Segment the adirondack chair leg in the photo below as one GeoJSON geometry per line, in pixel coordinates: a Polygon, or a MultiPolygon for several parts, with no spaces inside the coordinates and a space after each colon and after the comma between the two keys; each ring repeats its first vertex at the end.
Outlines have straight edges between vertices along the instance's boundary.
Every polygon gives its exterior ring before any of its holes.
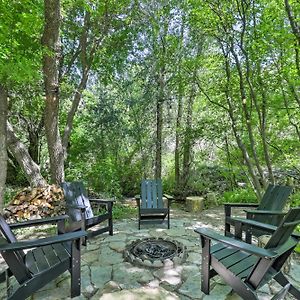
{"type": "Polygon", "coordinates": [[[78,296],[81,294],[81,285],[80,270],[81,266],[80,251],[81,242],[80,239],[78,240],[72,241],[72,246],[71,253],[72,259],[70,271],[71,275],[71,298],[78,296]]]}
{"type": "Polygon", "coordinates": [[[113,228],[112,213],[113,203],[111,202],[112,203],[108,203],[108,209],[109,217],[108,221],[109,225],[109,235],[111,235],[112,237],[113,233],[113,228]]]}
{"type": "Polygon", "coordinates": [[[168,212],[168,229],[170,229],[170,212],[168,212]]]}
{"type": "MultiPolygon", "coordinates": [[[[230,234],[230,224],[226,222],[226,219],[225,222],[225,234],[224,232],[225,236],[231,235],[230,234]]],[[[227,206],[225,206],[225,220],[226,218],[226,217],[230,217],[231,215],[231,208],[227,206]]]]}
{"type": "MultiPolygon", "coordinates": [[[[81,212],[81,230],[85,230],[86,227],[87,229],[86,225],[87,227],[86,222],[85,213],[83,212],[81,212]]],[[[82,245],[86,246],[87,244],[87,242],[88,236],[84,236],[82,239],[82,245]]]]}
{"type": "Polygon", "coordinates": [[[284,287],[288,284],[290,284],[289,288],[289,293],[291,293],[296,299],[300,299],[300,290],[298,290],[295,286],[291,284],[290,283],[286,277],[284,276],[282,272],[279,272],[274,278],[280,285],[284,287]]]}
{"type": "Polygon", "coordinates": [[[252,242],[252,236],[251,232],[247,231],[246,232],[245,242],[251,244],[252,242]]]}
{"type": "Polygon", "coordinates": [[[235,225],[235,237],[236,239],[240,239],[241,241],[242,237],[242,223],[240,222],[236,222],[235,225]]]}
{"type": "Polygon", "coordinates": [[[202,292],[208,295],[210,291],[210,245],[210,240],[205,238],[201,236],[202,252],[202,269],[201,284],[201,288],[202,292]]]}

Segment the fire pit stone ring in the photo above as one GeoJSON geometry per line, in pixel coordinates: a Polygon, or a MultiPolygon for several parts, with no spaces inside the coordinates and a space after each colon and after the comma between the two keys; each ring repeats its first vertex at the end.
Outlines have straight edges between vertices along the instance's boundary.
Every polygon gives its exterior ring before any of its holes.
{"type": "Polygon", "coordinates": [[[181,243],[177,241],[168,239],[160,238],[146,238],[140,239],[134,241],[127,246],[124,251],[124,258],[128,261],[133,264],[149,267],[159,268],[164,266],[164,263],[171,261],[172,263],[179,264],[185,260],[187,256],[186,247],[181,243]]]}

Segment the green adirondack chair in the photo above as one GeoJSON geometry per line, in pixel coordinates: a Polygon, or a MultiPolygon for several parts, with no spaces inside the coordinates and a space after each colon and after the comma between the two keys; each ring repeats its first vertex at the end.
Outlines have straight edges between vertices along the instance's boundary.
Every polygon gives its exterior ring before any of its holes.
{"type": "MultiPolygon", "coordinates": [[[[112,211],[114,200],[89,199],[86,191],[82,182],[75,182],[64,182],[61,184],[63,189],[66,202],[67,213],[70,217],[72,222],[76,223],[81,222],[82,229],[88,231],[87,237],[89,238],[108,231],[110,235],[113,235],[113,224],[112,211]],[[102,213],[94,214],[91,203],[102,205],[106,207],[106,211],[102,213]],[[88,230],[95,225],[99,225],[98,229],[88,230]]],[[[86,237],[83,241],[83,244],[86,245],[86,237]]]]}
{"type": "Polygon", "coordinates": [[[141,195],[136,197],[138,208],[138,228],[140,229],[140,224],[158,223],[162,223],[167,216],[167,222],[168,230],[170,227],[170,201],[174,198],[168,195],[162,193],[162,183],[160,179],[156,179],[154,180],[143,180],[141,184],[141,195]],[[163,200],[164,196],[167,200],[167,206],[164,205],[163,200]]]}
{"type": "MultiPolygon", "coordinates": [[[[244,299],[251,300],[258,299],[257,294],[257,290],[272,279],[274,279],[284,288],[272,299],[282,299],[287,292],[291,293],[296,299],[300,299],[300,291],[292,284],[288,280],[281,271],[282,266],[293,251],[298,242],[299,235],[293,233],[293,231],[300,222],[300,207],[290,210],[283,219],[278,227],[273,226],[273,234],[264,249],[257,246],[243,242],[234,238],[223,236],[210,229],[204,228],[198,228],[194,231],[200,234],[202,249],[202,269],[201,290],[206,294],[210,294],[210,279],[216,275],[219,275],[240,296],[244,299]],[[217,242],[212,245],[212,241],[217,242]]],[[[265,224],[257,222],[251,226],[263,229],[265,224]]],[[[272,227],[272,225],[267,226],[272,227]]]]}
{"type": "MultiPolygon", "coordinates": [[[[232,208],[257,208],[250,210],[245,210],[246,214],[246,218],[259,222],[261,222],[273,225],[278,225],[282,219],[285,213],[282,211],[287,202],[288,198],[292,191],[292,187],[289,186],[273,185],[270,184],[264,194],[260,204],[246,203],[228,203],[224,204],[225,216],[225,235],[230,236],[232,235],[230,231],[231,226],[235,226],[236,218],[232,216],[232,208]]],[[[246,242],[251,243],[252,234],[257,237],[265,233],[261,230],[257,229],[253,229],[252,232],[247,231],[246,238],[246,242]]]]}
{"type": "Polygon", "coordinates": [[[34,293],[66,271],[69,271],[71,275],[71,297],[79,296],[81,292],[80,269],[80,264],[81,260],[80,256],[81,240],[86,235],[86,231],[80,231],[65,233],[61,233],[65,229],[63,222],[69,217],[65,216],[60,216],[51,218],[27,221],[13,224],[8,224],[0,214],[0,252],[8,267],[6,271],[0,275],[0,282],[7,280],[7,300],[16,300],[25,299],[34,293]],[[12,230],[14,229],[48,224],[53,223],[57,224],[59,235],[44,238],[27,240],[17,240],[12,230]],[[11,289],[9,277],[14,277],[18,283],[11,289]]]}

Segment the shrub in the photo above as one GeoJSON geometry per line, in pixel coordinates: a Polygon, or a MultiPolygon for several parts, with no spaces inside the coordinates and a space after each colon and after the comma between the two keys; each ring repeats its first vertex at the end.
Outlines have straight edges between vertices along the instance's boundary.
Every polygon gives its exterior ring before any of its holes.
{"type": "Polygon", "coordinates": [[[257,199],[253,189],[248,188],[246,189],[235,189],[232,191],[228,191],[224,192],[223,197],[219,200],[223,203],[248,203],[256,203],[257,201],[257,199]]]}

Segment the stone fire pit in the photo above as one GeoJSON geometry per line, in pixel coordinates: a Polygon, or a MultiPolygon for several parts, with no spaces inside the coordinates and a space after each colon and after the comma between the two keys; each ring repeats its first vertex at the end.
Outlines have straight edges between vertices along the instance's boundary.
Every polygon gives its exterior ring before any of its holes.
{"type": "Polygon", "coordinates": [[[124,258],[131,263],[148,267],[152,267],[159,268],[163,266],[165,261],[171,261],[177,264],[181,263],[185,260],[187,256],[186,247],[181,243],[174,240],[159,238],[145,238],[143,239],[139,239],[133,242],[127,246],[124,252],[124,258]]]}

